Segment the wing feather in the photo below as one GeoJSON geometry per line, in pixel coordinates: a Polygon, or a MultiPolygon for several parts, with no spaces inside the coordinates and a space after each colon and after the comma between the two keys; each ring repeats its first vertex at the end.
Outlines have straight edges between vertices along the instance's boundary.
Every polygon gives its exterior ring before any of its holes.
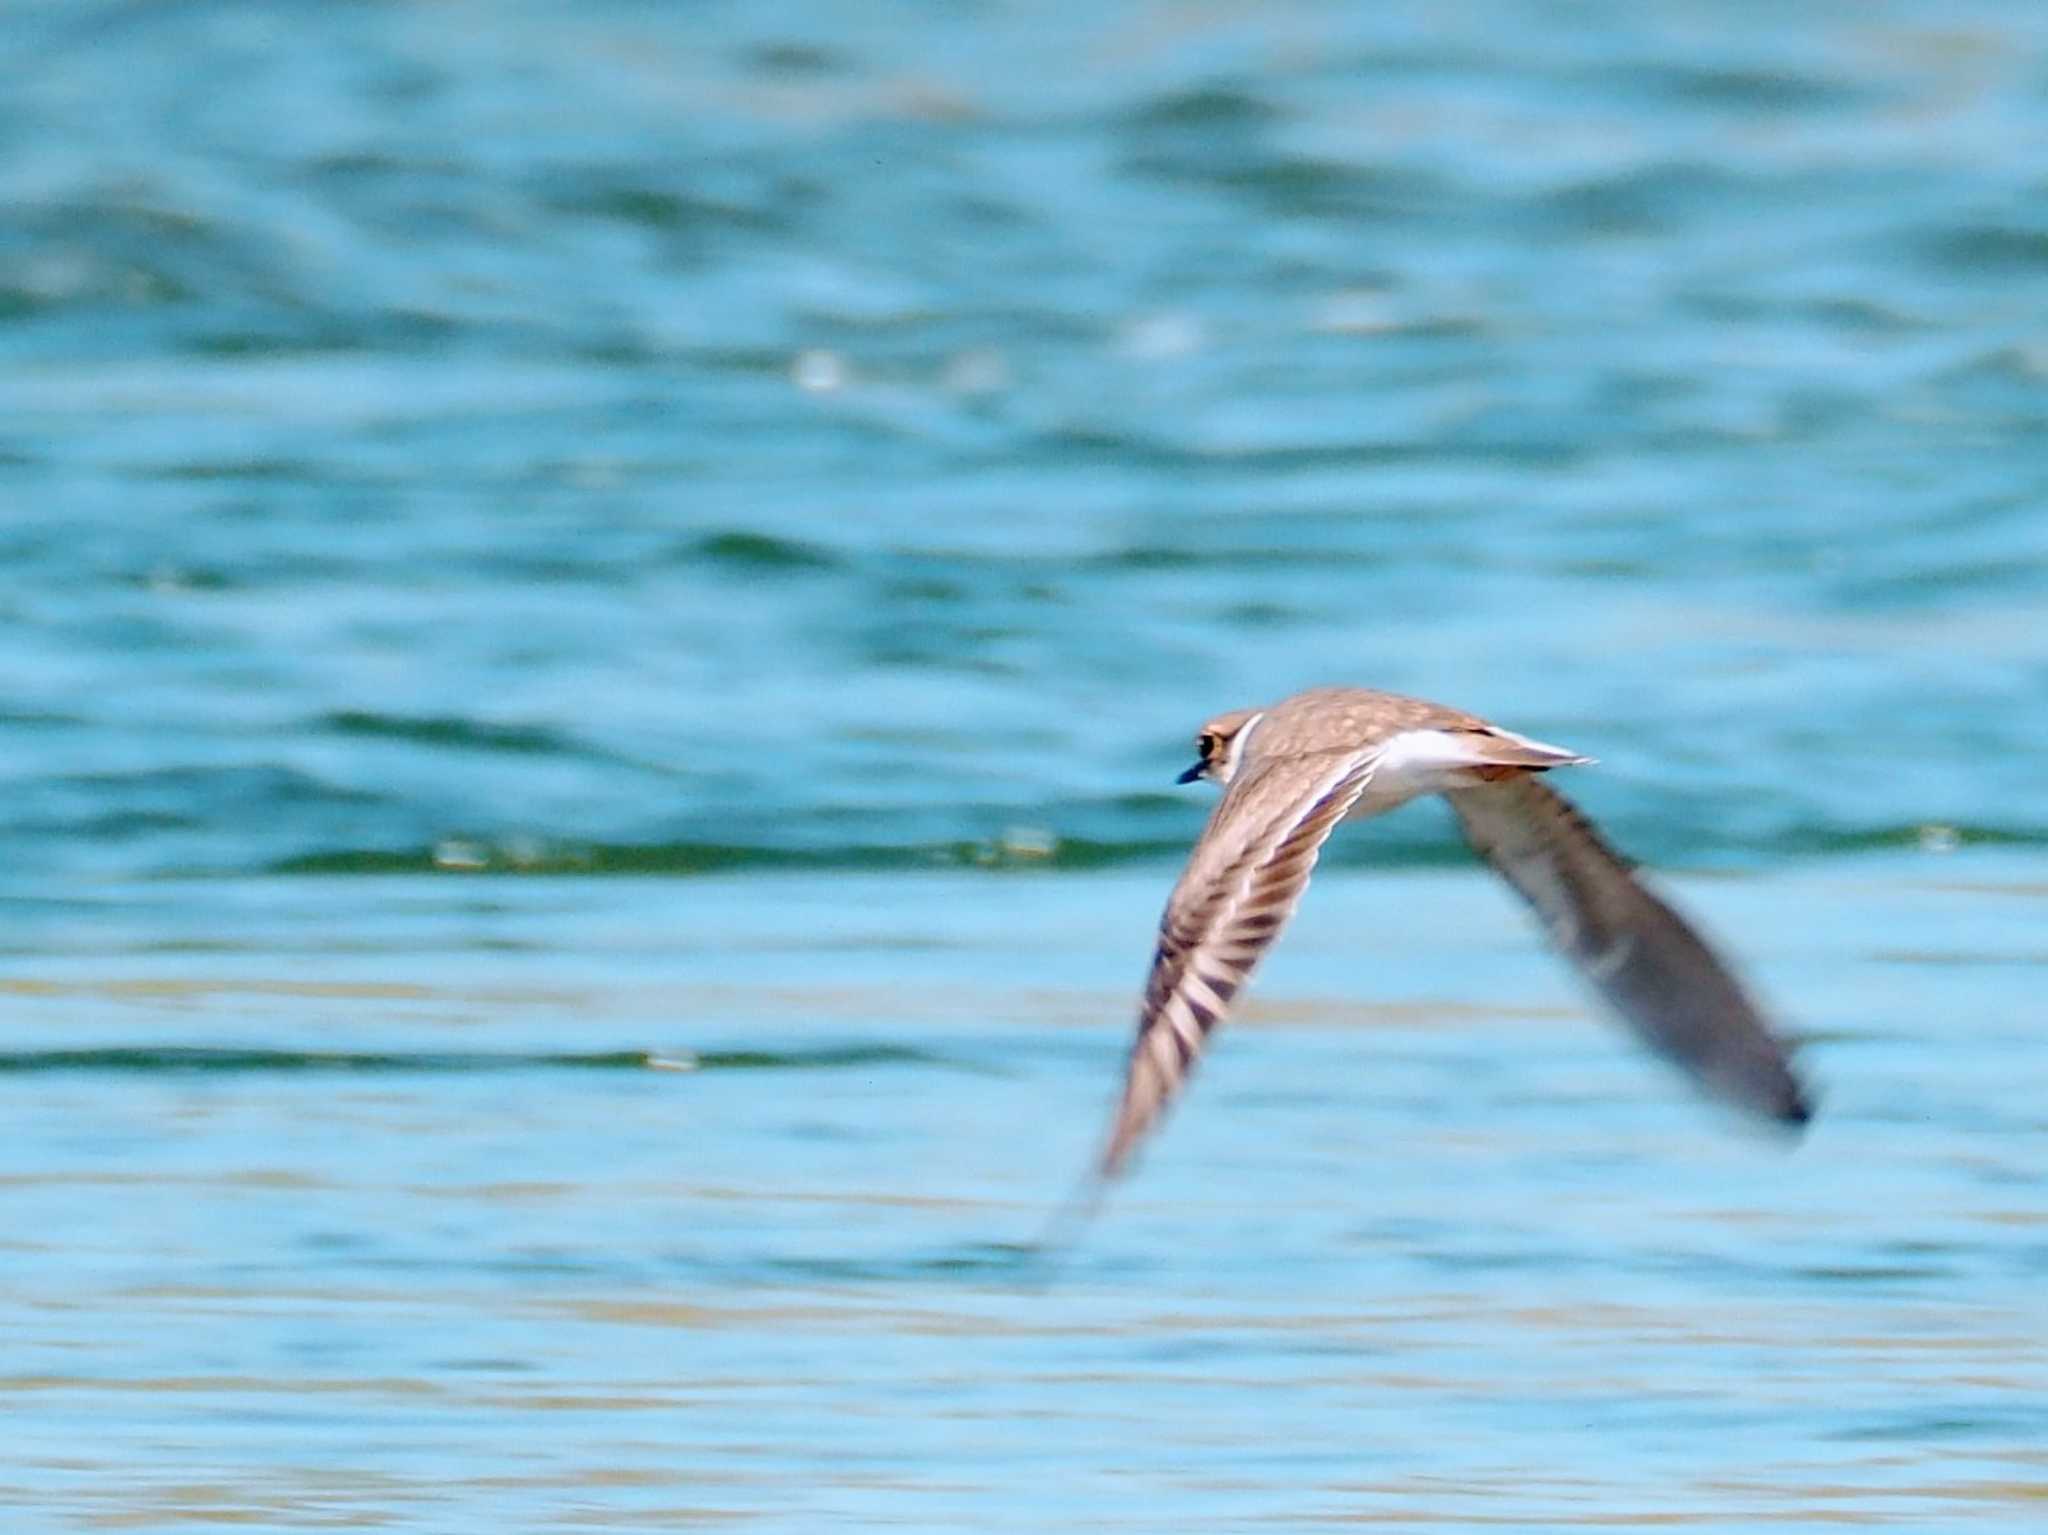
{"type": "Polygon", "coordinates": [[[1115,1177],[1189,1076],[1206,1041],[1298,904],[1326,838],[1358,801],[1371,779],[1376,752],[1333,752],[1321,773],[1299,756],[1265,766],[1238,780],[1220,802],[1166,906],[1144,994],[1121,1102],[1098,1168],[1102,1178],[1115,1177]]]}
{"type": "Polygon", "coordinates": [[[1641,882],[1571,802],[1531,776],[1447,793],[1470,844],[1538,913],[1553,943],[1651,1048],[1688,1071],[1711,1093],[1744,1109],[1796,1126],[1810,1117],[1810,1104],[1782,1043],[1733,973],[1690,924],[1641,882]]]}

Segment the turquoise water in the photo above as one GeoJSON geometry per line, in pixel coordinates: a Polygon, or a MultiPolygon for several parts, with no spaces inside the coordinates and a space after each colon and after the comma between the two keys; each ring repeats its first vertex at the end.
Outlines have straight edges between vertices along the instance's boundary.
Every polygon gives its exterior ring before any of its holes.
{"type": "Polygon", "coordinates": [[[736,6],[112,5],[15,5],[0,79],[0,1085],[10,1132],[0,1153],[0,1523],[8,1529],[1518,1529],[1831,1526],[2035,1530],[2048,1515],[2048,862],[2048,9],[1986,4],[736,6]],[[1300,916],[1175,1120],[1050,1283],[1024,1254],[1101,1134],[1158,909],[1207,803],[1170,783],[1202,718],[1328,680],[1418,691],[1599,757],[1570,787],[1726,943],[1803,1040],[1822,1112],[1796,1149],[1732,1124],[1599,1021],[1430,806],[1343,832],[1300,916]]]}

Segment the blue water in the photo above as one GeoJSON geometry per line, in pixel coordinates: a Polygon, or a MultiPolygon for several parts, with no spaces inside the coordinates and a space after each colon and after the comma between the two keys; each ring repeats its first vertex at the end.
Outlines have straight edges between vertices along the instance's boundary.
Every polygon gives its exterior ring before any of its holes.
{"type": "Polygon", "coordinates": [[[2048,8],[2001,4],[1337,5],[65,4],[11,5],[0,63],[0,836],[0,1525],[9,1530],[1234,1529],[2039,1528],[2048,1507],[2048,788],[2048,8]],[[1599,757],[1569,787],[1722,940],[1804,1045],[1822,1111],[1797,1148],[1733,1124],[1600,1020],[1430,806],[1342,832],[1294,926],[1171,1124],[1055,1275],[1025,1252],[1098,1144],[1158,910],[1207,802],[1171,784],[1204,717],[1326,681],[1417,691],[1599,757]]]}

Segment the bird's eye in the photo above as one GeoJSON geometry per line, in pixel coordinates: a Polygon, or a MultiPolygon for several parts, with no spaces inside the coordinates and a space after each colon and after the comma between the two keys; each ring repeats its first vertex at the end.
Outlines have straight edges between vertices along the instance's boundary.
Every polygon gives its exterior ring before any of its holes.
{"type": "Polygon", "coordinates": [[[1211,733],[1204,733],[1197,737],[1198,755],[1205,760],[1214,754],[1218,744],[1217,737],[1211,733]]]}

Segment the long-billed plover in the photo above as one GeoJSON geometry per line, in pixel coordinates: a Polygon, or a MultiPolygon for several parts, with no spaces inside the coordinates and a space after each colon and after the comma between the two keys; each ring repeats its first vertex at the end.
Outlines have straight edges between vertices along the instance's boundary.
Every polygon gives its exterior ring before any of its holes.
{"type": "Polygon", "coordinates": [[[1687,922],[1638,879],[1575,807],[1541,780],[1546,771],[1592,760],[1434,703],[1383,692],[1335,687],[1306,691],[1263,709],[1239,710],[1212,718],[1196,736],[1199,759],[1179,780],[1211,779],[1225,790],[1164,909],[1121,1102],[1097,1171],[1105,1179],[1115,1176],[1189,1075],[1199,1051],[1299,902],[1323,843],[1340,820],[1378,815],[1422,794],[1444,794],[1471,845],[1535,910],[1553,943],[1651,1047],[1689,1072],[1712,1094],[1752,1112],[1795,1126],[1809,1118],[1810,1104],[1779,1040],[1736,978],[1687,922]]]}

